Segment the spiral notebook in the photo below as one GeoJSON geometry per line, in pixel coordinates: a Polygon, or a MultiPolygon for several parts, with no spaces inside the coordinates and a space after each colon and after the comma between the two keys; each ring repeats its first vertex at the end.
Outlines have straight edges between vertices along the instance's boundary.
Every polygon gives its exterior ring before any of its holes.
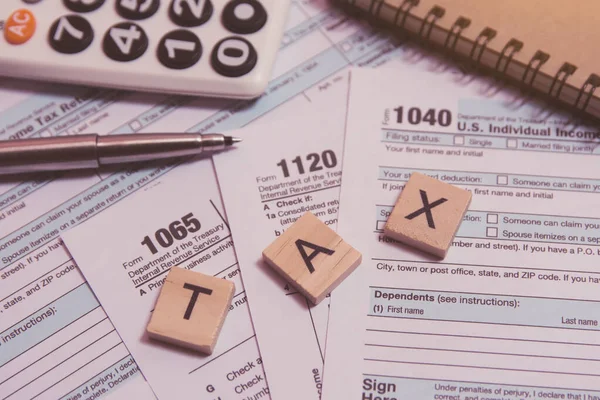
{"type": "Polygon", "coordinates": [[[597,50],[598,30],[598,19],[600,15],[600,1],[582,1],[574,3],[552,0],[505,0],[501,1],[453,0],[337,0],[341,3],[354,6],[366,12],[378,21],[386,23],[463,59],[467,59],[512,81],[557,100],[561,104],[600,121],[600,93],[594,94],[595,89],[600,85],[600,54],[597,50]]]}

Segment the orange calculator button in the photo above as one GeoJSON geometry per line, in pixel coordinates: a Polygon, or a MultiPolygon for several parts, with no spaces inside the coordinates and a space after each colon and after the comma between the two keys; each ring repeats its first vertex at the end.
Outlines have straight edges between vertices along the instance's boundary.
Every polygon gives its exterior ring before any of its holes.
{"type": "Polygon", "coordinates": [[[11,14],[5,23],[4,32],[5,39],[12,44],[18,45],[27,42],[34,34],[36,27],[36,21],[33,13],[26,9],[18,9],[11,14]]]}

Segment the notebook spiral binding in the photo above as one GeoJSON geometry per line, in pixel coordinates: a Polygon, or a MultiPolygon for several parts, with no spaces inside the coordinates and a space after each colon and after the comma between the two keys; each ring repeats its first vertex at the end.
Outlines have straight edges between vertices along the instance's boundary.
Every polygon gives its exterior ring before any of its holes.
{"type": "MultiPolygon", "coordinates": [[[[529,87],[533,91],[542,92],[559,103],[570,105],[575,110],[593,117],[596,121],[600,120],[600,107],[596,110],[587,110],[596,89],[600,86],[600,76],[592,73],[580,88],[574,88],[576,95],[562,96],[564,88],[568,85],[568,78],[578,70],[576,66],[566,62],[561,66],[554,76],[545,76],[539,71],[551,56],[541,50],[537,50],[526,66],[514,61],[513,57],[523,48],[524,42],[514,38],[508,41],[497,56],[495,63],[486,67],[497,73],[518,82],[522,87],[529,87]]],[[[435,5],[426,13],[424,18],[416,17],[410,13],[414,8],[419,6],[419,0],[404,0],[396,10],[393,19],[388,22],[427,43],[431,40],[431,36],[438,20],[444,17],[446,10],[442,7],[435,5]],[[418,28],[407,29],[407,20],[412,17],[420,20],[418,28]]],[[[463,37],[463,32],[471,25],[471,19],[460,15],[448,30],[443,29],[447,36],[440,42],[435,43],[449,53],[458,54],[457,44],[463,37]]],[[[498,32],[487,26],[480,33],[473,42],[467,54],[460,54],[479,66],[488,48],[489,43],[494,39],[498,32]]],[[[384,7],[392,8],[385,4],[385,0],[335,0],[339,3],[348,4],[365,12],[379,21],[385,20],[381,14],[384,7]]]]}

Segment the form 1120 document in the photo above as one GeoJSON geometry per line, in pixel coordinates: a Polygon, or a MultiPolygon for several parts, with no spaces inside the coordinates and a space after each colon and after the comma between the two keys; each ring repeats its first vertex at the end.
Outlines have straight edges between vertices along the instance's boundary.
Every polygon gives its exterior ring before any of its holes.
{"type": "MultiPolygon", "coordinates": [[[[586,400],[600,398],[600,227],[599,132],[594,128],[567,126],[568,117],[548,113],[508,92],[499,91],[489,96],[489,83],[477,79],[466,83],[458,74],[433,75],[423,72],[400,73],[396,70],[352,70],[350,84],[338,233],[363,253],[363,264],[332,296],[327,341],[323,399],[399,400],[568,399],[586,400]],[[435,259],[384,236],[383,227],[403,187],[413,171],[425,174],[470,191],[473,197],[445,259],[435,259]]],[[[433,219],[443,218],[443,207],[430,198],[424,206],[433,219]]]]}
{"type": "Polygon", "coordinates": [[[228,219],[230,223],[243,281],[247,292],[250,310],[273,399],[304,400],[319,400],[323,379],[323,362],[329,307],[329,297],[314,306],[262,260],[262,251],[308,210],[334,230],[337,222],[338,200],[341,178],[341,154],[348,72],[335,75],[320,83],[319,87],[289,102],[274,113],[267,128],[265,123],[240,130],[245,140],[235,151],[217,154],[214,160],[228,219]]]}

